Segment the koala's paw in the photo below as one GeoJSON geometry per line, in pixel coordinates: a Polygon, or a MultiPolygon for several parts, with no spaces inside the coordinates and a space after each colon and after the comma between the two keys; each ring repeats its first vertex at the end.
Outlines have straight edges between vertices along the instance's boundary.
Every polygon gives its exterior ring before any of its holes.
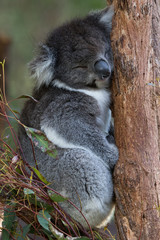
{"type": "Polygon", "coordinates": [[[106,137],[107,141],[112,144],[115,144],[115,140],[113,135],[108,134],[106,137]]]}
{"type": "Polygon", "coordinates": [[[112,143],[113,144],[109,144],[111,148],[111,155],[109,161],[109,165],[111,169],[113,169],[117,162],[119,157],[119,153],[118,149],[116,145],[112,143]]]}

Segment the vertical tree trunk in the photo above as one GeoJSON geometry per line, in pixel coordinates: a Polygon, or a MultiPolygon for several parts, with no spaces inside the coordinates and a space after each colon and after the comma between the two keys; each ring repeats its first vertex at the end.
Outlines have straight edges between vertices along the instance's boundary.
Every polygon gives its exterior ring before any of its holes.
{"type": "Polygon", "coordinates": [[[113,23],[112,43],[114,55],[115,69],[115,80],[113,86],[114,116],[115,120],[115,136],[120,155],[114,174],[115,182],[116,206],[116,222],[120,239],[133,240],[145,240],[160,239],[160,145],[160,0],[114,0],[115,12],[113,23]]]}

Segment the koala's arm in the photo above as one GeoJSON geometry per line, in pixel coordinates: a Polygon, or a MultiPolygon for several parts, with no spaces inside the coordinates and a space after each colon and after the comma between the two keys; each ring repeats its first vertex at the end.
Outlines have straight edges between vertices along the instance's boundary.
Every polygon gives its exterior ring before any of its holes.
{"type": "Polygon", "coordinates": [[[44,131],[48,138],[50,140],[56,145],[63,148],[72,148],[76,147],[85,149],[94,152],[98,156],[104,160],[107,164],[112,169],[118,159],[118,149],[114,143],[110,143],[106,138],[106,133],[101,130],[98,125],[97,120],[96,112],[94,112],[93,108],[86,107],[80,104],[78,101],[77,105],[75,101],[73,105],[73,103],[67,102],[63,107],[59,108],[54,101],[48,107],[41,118],[41,129],[44,131]]]}

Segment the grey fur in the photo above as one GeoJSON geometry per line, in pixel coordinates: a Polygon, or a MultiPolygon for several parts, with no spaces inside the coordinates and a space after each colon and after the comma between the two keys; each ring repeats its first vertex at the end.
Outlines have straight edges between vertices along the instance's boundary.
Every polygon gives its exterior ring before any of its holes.
{"type": "MultiPolygon", "coordinates": [[[[35,153],[40,172],[51,182],[54,189],[70,199],[77,207],[81,208],[91,226],[93,227],[101,225],[104,220],[108,218],[114,206],[113,193],[112,171],[118,159],[118,151],[112,135],[113,142],[108,140],[110,133],[110,119],[111,117],[109,108],[110,102],[110,87],[111,76],[100,78],[94,68],[94,63],[102,59],[109,65],[108,69],[113,69],[113,61],[110,43],[110,39],[111,9],[108,9],[89,14],[86,18],[74,20],[52,32],[40,50],[39,56],[32,61],[30,65],[32,75],[37,82],[33,95],[38,101],[37,103],[32,100],[27,101],[21,114],[21,121],[26,125],[44,131],[48,138],[57,146],[58,152],[58,161],[45,154],[35,147],[35,153]],[[106,25],[104,19],[110,20],[106,25]]],[[[32,147],[24,129],[20,128],[19,135],[25,157],[30,164],[34,165],[32,153],[32,147]]],[[[82,224],[87,228],[87,224],[78,211],[64,201],[61,205],[71,216],[82,224]]]]}

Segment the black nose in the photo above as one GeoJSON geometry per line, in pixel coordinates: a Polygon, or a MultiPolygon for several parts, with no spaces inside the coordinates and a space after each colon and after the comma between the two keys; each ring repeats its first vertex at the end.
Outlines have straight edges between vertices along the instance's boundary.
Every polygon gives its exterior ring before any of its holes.
{"type": "Polygon", "coordinates": [[[111,70],[109,65],[106,61],[102,60],[100,60],[96,62],[94,66],[95,70],[95,71],[99,76],[102,80],[103,79],[109,77],[111,73],[111,70]]]}

